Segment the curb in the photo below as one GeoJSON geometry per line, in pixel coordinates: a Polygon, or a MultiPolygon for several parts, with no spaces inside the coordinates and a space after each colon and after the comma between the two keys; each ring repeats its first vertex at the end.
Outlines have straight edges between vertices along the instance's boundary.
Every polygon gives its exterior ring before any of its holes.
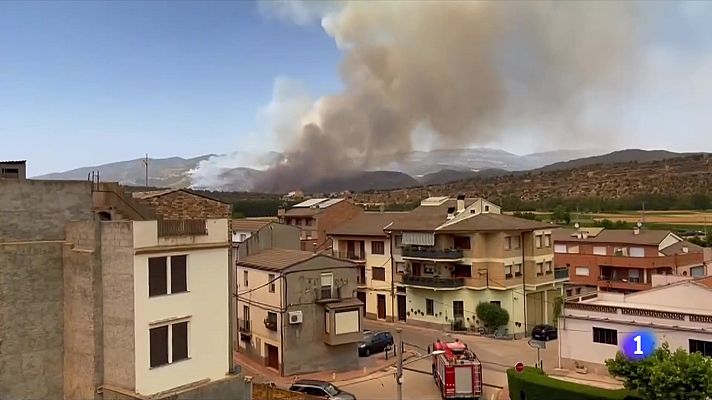
{"type": "MultiPolygon", "coordinates": [[[[337,380],[332,382],[342,386],[355,384],[371,380],[375,378],[370,376],[377,372],[384,371],[389,368],[394,367],[397,362],[397,359],[392,362],[384,365],[380,367],[376,367],[366,370],[366,373],[360,376],[353,378],[345,380],[337,380]]],[[[417,353],[409,351],[405,351],[403,360],[404,362],[411,358],[416,356],[417,353]]],[[[387,374],[381,376],[387,376],[391,374],[389,371],[387,374]]]]}

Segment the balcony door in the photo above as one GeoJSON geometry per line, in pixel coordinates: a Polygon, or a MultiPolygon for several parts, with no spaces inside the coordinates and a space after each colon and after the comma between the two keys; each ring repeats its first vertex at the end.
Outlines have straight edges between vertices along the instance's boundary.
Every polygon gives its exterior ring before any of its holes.
{"type": "Polygon", "coordinates": [[[347,241],[347,258],[350,259],[355,259],[355,242],[353,241],[347,241]]]}
{"type": "Polygon", "coordinates": [[[377,294],[377,318],[380,319],[385,320],[386,318],[386,299],[385,295],[381,294],[377,294]]]}
{"type": "Polygon", "coordinates": [[[456,320],[460,319],[464,319],[464,305],[463,301],[453,301],[453,309],[454,319],[456,320]]]}
{"type": "Polygon", "coordinates": [[[421,276],[421,264],[419,263],[412,263],[412,275],[415,276],[421,276]]]}

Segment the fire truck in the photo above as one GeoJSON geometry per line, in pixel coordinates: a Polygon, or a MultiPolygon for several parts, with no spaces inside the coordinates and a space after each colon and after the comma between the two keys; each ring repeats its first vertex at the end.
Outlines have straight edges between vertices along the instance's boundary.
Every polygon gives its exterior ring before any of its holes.
{"type": "Polygon", "coordinates": [[[481,363],[473,351],[472,351],[464,344],[458,340],[451,342],[442,342],[438,340],[433,346],[433,351],[438,353],[432,358],[432,370],[435,381],[440,390],[443,399],[458,399],[462,398],[475,399],[482,399],[483,394],[482,371],[482,367],[481,363]]]}

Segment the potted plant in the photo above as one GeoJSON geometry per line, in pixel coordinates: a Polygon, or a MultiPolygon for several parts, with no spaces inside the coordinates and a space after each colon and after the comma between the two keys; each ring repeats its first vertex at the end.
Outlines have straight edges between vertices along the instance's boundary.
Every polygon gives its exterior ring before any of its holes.
{"type": "Polygon", "coordinates": [[[582,374],[586,374],[587,372],[587,368],[583,365],[581,364],[577,361],[575,361],[575,368],[576,372],[582,374]]]}

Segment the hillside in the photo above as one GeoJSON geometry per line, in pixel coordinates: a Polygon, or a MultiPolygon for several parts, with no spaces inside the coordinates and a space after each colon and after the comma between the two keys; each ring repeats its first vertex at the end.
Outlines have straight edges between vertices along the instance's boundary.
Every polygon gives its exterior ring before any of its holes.
{"type": "Polygon", "coordinates": [[[482,196],[499,203],[505,199],[514,198],[526,202],[535,202],[551,198],[558,199],[567,199],[593,197],[612,199],[626,198],[638,195],[660,195],[679,196],[707,192],[712,185],[712,158],[708,153],[647,162],[627,162],[608,164],[596,164],[570,169],[545,170],[515,173],[498,176],[475,178],[446,184],[425,186],[417,188],[360,193],[355,196],[358,202],[383,202],[389,204],[398,204],[411,203],[428,196],[442,196],[463,193],[469,196],[482,196]]]}
{"type": "Polygon", "coordinates": [[[583,158],[567,161],[558,162],[536,169],[543,171],[550,171],[568,169],[581,167],[589,165],[602,164],[609,164],[635,162],[647,162],[689,156],[695,153],[677,153],[664,150],[651,150],[629,149],[625,150],[615,151],[607,154],[583,158]]]}

